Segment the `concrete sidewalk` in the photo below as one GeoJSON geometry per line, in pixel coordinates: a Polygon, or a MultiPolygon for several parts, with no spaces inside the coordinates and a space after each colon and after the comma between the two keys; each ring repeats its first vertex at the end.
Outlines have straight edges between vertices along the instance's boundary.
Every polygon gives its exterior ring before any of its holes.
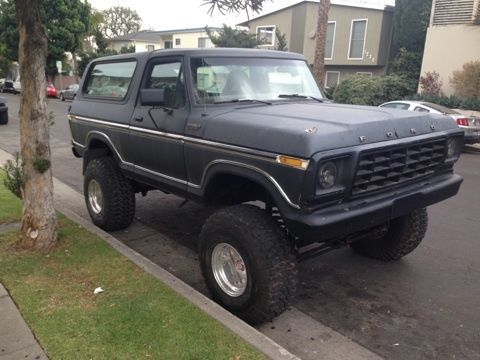
{"type": "Polygon", "coordinates": [[[36,340],[33,334],[25,322],[17,308],[4,287],[0,283],[0,360],[32,359],[39,360],[48,359],[48,358],[36,340]]]}

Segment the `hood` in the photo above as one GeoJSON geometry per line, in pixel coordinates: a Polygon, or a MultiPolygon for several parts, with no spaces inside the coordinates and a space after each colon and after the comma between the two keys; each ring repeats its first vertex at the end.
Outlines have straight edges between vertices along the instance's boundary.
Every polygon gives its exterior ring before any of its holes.
{"type": "Polygon", "coordinates": [[[245,105],[235,108],[209,119],[206,125],[204,135],[205,139],[271,152],[308,158],[317,152],[340,148],[410,137],[457,128],[455,122],[449,117],[402,110],[364,106],[358,106],[311,102],[313,103],[283,103],[271,105],[245,105]]]}

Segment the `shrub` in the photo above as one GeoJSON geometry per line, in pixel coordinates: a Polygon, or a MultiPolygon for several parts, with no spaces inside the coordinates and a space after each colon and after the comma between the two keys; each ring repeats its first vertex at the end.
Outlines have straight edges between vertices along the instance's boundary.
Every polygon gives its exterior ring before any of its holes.
{"type": "Polygon", "coordinates": [[[399,49],[399,50],[392,63],[392,73],[403,76],[415,83],[414,85],[415,87],[414,91],[416,91],[417,82],[420,75],[420,71],[422,62],[422,54],[418,52],[410,51],[403,47],[399,49]]]}
{"type": "Polygon", "coordinates": [[[378,77],[371,77],[363,75],[352,75],[343,80],[336,88],[333,94],[333,100],[339,103],[365,105],[378,105],[381,103],[382,95],[382,87],[378,77]]]}
{"type": "Polygon", "coordinates": [[[331,100],[333,99],[333,95],[336,88],[336,85],[335,85],[324,89],[324,94],[327,98],[331,100]]]}
{"type": "Polygon", "coordinates": [[[466,98],[468,99],[463,100],[463,101],[460,107],[464,109],[478,111],[480,111],[480,99],[466,98]]]}
{"type": "Polygon", "coordinates": [[[22,190],[25,180],[25,176],[23,168],[23,164],[21,160],[18,152],[16,151],[14,160],[8,160],[2,168],[5,173],[4,185],[8,189],[19,198],[22,198],[22,190]]]}
{"type": "Polygon", "coordinates": [[[395,74],[391,74],[387,76],[380,77],[383,89],[383,93],[385,101],[382,102],[401,99],[410,96],[416,92],[417,85],[415,80],[413,81],[406,77],[395,74]]]}
{"type": "Polygon", "coordinates": [[[333,101],[340,103],[377,106],[388,101],[402,99],[413,94],[416,85],[402,76],[393,74],[385,76],[376,76],[370,77],[363,75],[353,75],[347,78],[337,86],[333,94],[333,101]]]}
{"type": "Polygon", "coordinates": [[[442,96],[441,88],[443,84],[439,78],[440,76],[438,72],[435,71],[431,72],[426,72],[425,75],[420,77],[420,82],[421,94],[425,95],[438,96],[442,96]]]}
{"type": "Polygon", "coordinates": [[[453,76],[450,80],[450,82],[453,86],[455,90],[455,94],[461,98],[465,98],[480,99],[480,61],[474,61],[463,64],[462,70],[458,70],[453,72],[453,76]]]}

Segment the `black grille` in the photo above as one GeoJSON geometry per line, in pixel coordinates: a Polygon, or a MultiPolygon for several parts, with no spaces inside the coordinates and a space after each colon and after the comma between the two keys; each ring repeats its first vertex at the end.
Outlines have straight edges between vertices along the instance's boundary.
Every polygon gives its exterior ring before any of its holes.
{"type": "Polygon", "coordinates": [[[361,154],[355,176],[354,183],[352,189],[352,196],[359,196],[367,193],[380,191],[395,187],[398,185],[431,176],[435,171],[439,167],[444,163],[446,155],[446,139],[438,139],[432,141],[410,144],[400,147],[370,151],[361,154]]]}

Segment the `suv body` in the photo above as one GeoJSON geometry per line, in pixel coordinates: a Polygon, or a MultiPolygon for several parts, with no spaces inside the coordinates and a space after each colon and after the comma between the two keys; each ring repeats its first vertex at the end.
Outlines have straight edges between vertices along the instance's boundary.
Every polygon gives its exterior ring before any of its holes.
{"type": "Polygon", "coordinates": [[[189,199],[218,206],[219,210],[207,221],[200,235],[200,261],[207,284],[217,301],[253,324],[268,320],[285,309],[294,290],[296,281],[295,261],[347,244],[365,255],[386,260],[397,259],[413,250],[426,232],[426,207],[456,194],[463,178],[453,173],[453,164],[458,158],[464,134],[449,118],[444,116],[361,106],[340,105],[324,102],[303,55],[284,52],[237,49],[181,49],[122,55],[97,59],[88,66],[68,116],[71,129],[74,155],[84,157],[85,195],[87,207],[94,222],[105,229],[113,230],[128,226],[133,219],[134,193],[158,189],[189,199]],[[258,200],[265,206],[239,205],[258,200]]]}

